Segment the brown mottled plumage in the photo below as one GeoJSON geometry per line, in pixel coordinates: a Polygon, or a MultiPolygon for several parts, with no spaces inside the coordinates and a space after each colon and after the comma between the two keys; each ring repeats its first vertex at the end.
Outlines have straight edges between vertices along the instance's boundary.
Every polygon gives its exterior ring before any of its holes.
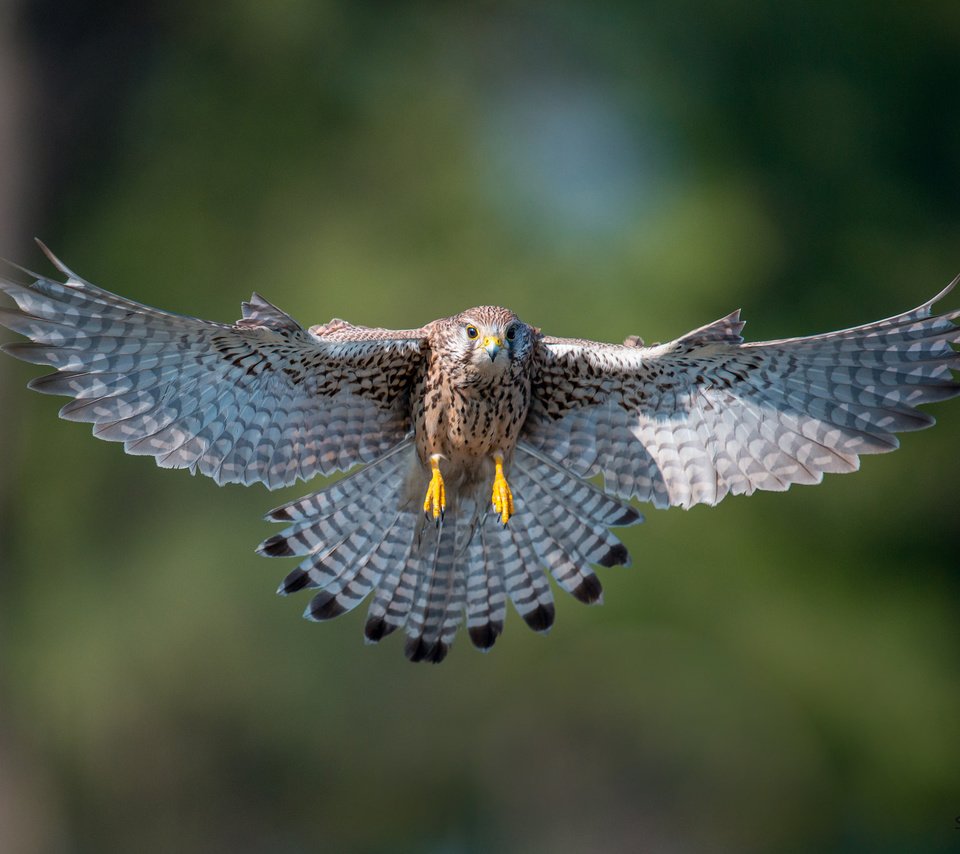
{"type": "Polygon", "coordinates": [[[627,565],[630,556],[609,528],[642,520],[623,499],[638,498],[658,506],[714,504],[726,495],[819,482],[825,472],[855,470],[861,455],[895,449],[897,432],[926,428],[934,420],[915,406],[958,395],[957,311],[934,317],[931,306],[951,288],[915,310],[861,327],[810,337],[745,345],[738,312],[670,342],[647,347],[637,335],[618,345],[543,336],[503,307],[481,306],[414,330],[371,329],[336,319],[307,330],[255,293],[236,324],[226,325],[163,312],[112,294],[83,281],[50,255],[67,280],[64,284],[39,275],[30,287],[0,279],[17,308],[0,309],[0,323],[31,340],[2,347],[21,360],[54,366],[56,372],[29,383],[37,391],[73,397],[59,413],[69,420],[92,422],[97,437],[122,442],[127,453],[153,455],[159,465],[202,472],[219,482],[265,483],[270,489],[361,465],[337,483],[274,510],[267,518],[289,525],[258,548],[263,555],[299,557],[278,592],[316,589],[305,616],[325,621],[372,597],[364,634],[373,642],[402,627],[407,635],[406,654],[413,660],[442,661],[463,619],[475,646],[490,649],[503,628],[507,599],[534,630],[547,631],[554,620],[554,605],[544,566],[560,587],[585,603],[600,602],[602,589],[591,565],[627,565]],[[604,492],[585,479],[597,474],[604,476],[604,492]]]}
{"type": "MultiPolygon", "coordinates": [[[[508,467],[529,407],[531,363],[535,333],[509,310],[497,307],[482,306],[430,324],[427,328],[426,369],[414,385],[411,398],[415,443],[420,461],[426,466],[432,454],[440,454],[448,491],[453,481],[452,504],[456,505],[461,495],[471,495],[483,484],[489,485],[493,477],[493,453],[500,451],[504,456],[508,467]],[[505,344],[493,358],[479,345],[486,331],[498,335],[505,344]],[[467,338],[467,328],[478,328],[479,337],[475,342],[467,338]],[[505,338],[510,331],[512,340],[505,338]]],[[[422,498],[426,483],[414,478],[414,497],[422,498]]]]}

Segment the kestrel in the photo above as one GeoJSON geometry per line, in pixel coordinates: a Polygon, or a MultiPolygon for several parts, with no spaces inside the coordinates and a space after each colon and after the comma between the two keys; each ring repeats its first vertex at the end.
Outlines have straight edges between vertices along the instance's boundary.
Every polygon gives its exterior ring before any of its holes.
{"type": "Polygon", "coordinates": [[[896,449],[896,433],[926,428],[935,420],[916,406],[958,396],[958,310],[935,316],[931,309],[956,283],[916,309],[877,322],[823,335],[744,344],[738,311],[665,344],[646,346],[634,335],[620,345],[546,336],[503,307],[480,306],[409,331],[369,328],[338,320],[306,329],[256,293],[242,307],[242,319],[228,325],[169,313],[112,294],[79,278],[48,252],[65,283],[40,275],[28,286],[0,279],[17,308],[0,309],[0,323],[31,340],[2,347],[19,359],[56,369],[28,384],[37,391],[74,398],[59,411],[64,419],[93,423],[95,437],[123,443],[127,453],[153,456],[159,466],[200,472],[220,483],[262,483],[273,489],[339,471],[356,470],[332,485],[271,511],[266,518],[288,525],[257,548],[266,557],[296,556],[299,565],[280,584],[279,594],[315,589],[305,617],[326,621],[371,598],[364,636],[373,643],[402,627],[410,660],[442,661],[464,619],[473,645],[490,649],[504,627],[507,599],[532,629],[545,633],[554,621],[553,597],[544,567],[562,588],[584,603],[600,602],[601,586],[592,566],[628,565],[630,556],[609,528],[642,522],[630,498],[662,507],[718,503],[724,496],[821,482],[824,473],[857,470],[860,455],[896,449]],[[587,479],[603,476],[602,490],[587,479]]]}

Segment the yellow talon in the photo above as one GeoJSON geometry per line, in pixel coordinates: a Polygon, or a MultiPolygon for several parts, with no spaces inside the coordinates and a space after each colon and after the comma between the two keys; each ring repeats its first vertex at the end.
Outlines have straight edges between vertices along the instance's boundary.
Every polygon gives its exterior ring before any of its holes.
{"type": "Polygon", "coordinates": [[[445,485],[439,469],[439,463],[440,455],[436,454],[431,456],[430,460],[432,471],[432,476],[426,494],[423,506],[424,513],[432,513],[433,519],[439,519],[445,508],[445,485]]]}
{"type": "Polygon", "coordinates": [[[495,476],[492,491],[492,504],[494,509],[500,516],[502,522],[505,526],[514,511],[514,505],[512,493],[503,473],[503,458],[501,454],[495,454],[495,476]]]}

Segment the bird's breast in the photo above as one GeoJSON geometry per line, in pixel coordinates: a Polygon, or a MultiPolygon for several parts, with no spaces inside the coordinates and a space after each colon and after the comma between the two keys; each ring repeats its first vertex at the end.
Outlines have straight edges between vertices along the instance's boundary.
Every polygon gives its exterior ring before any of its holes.
{"type": "Polygon", "coordinates": [[[504,377],[503,381],[475,386],[439,384],[434,388],[426,387],[420,412],[415,424],[418,448],[422,460],[426,461],[432,454],[440,453],[452,464],[466,464],[484,459],[498,451],[510,456],[515,446],[529,407],[530,383],[522,378],[518,380],[504,377]]]}

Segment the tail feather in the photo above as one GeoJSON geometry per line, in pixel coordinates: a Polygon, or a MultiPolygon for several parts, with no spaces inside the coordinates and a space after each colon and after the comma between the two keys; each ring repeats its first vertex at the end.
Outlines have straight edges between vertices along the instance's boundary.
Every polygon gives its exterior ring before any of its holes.
{"type": "Polygon", "coordinates": [[[379,459],[321,491],[285,504],[268,514],[269,519],[290,523],[281,533],[265,540],[258,549],[265,556],[299,556],[300,562],[277,590],[283,595],[305,589],[316,590],[304,616],[322,622],[354,609],[365,599],[371,598],[363,634],[372,643],[401,628],[406,631],[405,653],[412,661],[443,661],[464,619],[472,643],[483,651],[491,648],[504,629],[507,599],[532,630],[547,632],[555,620],[555,606],[546,568],[560,587],[584,603],[600,602],[603,590],[591,564],[610,566],[629,562],[625,547],[607,528],[641,521],[640,513],[530,449],[518,448],[508,475],[515,494],[516,512],[505,527],[488,507],[486,485],[475,495],[464,492],[450,505],[440,526],[425,521],[418,508],[403,504],[414,449],[408,439],[379,459]]]}
{"type": "Polygon", "coordinates": [[[629,555],[619,539],[611,533],[604,523],[598,523],[586,515],[586,521],[581,520],[579,508],[557,504],[555,493],[542,486],[528,471],[517,469],[515,482],[522,485],[526,501],[533,513],[548,524],[551,538],[570,556],[588,564],[593,563],[608,567],[615,565],[629,565],[629,555]]]}
{"type": "MultiPolygon", "coordinates": [[[[365,524],[312,552],[292,571],[288,574],[277,590],[279,595],[287,595],[305,589],[321,589],[341,593],[358,576],[362,579],[351,588],[358,594],[363,587],[362,599],[382,576],[388,560],[403,560],[409,541],[411,527],[409,514],[397,513],[384,532],[372,530],[365,524]]],[[[286,553],[279,546],[271,550],[260,549],[261,553],[270,556],[282,556],[286,553]]],[[[344,609],[348,611],[358,602],[344,609]]],[[[384,507],[384,516],[388,511],[384,507]]]]}
{"type": "Polygon", "coordinates": [[[453,594],[448,601],[440,628],[440,641],[446,651],[452,645],[459,627],[463,623],[466,594],[466,584],[465,569],[457,567],[453,594]]]}
{"type": "Polygon", "coordinates": [[[336,513],[342,507],[345,500],[369,498],[371,491],[379,489],[384,498],[396,499],[395,493],[391,493],[385,482],[397,476],[409,462],[410,443],[408,439],[398,445],[375,462],[364,467],[320,491],[308,495],[271,510],[266,517],[269,521],[283,522],[288,521],[309,524],[336,513]]]}
{"type": "Polygon", "coordinates": [[[543,565],[548,568],[559,586],[585,604],[594,604],[602,601],[602,585],[589,564],[574,559],[557,539],[549,533],[534,512],[527,521],[527,532],[532,546],[543,565]]]}
{"type": "Polygon", "coordinates": [[[483,651],[489,650],[503,630],[506,606],[506,596],[501,565],[494,560],[488,559],[487,536],[481,524],[468,546],[467,595],[466,607],[468,632],[472,643],[483,651]]]}
{"type": "Polygon", "coordinates": [[[463,577],[457,565],[457,532],[459,515],[452,514],[440,525],[433,528],[432,559],[430,566],[420,574],[415,602],[407,620],[405,653],[413,662],[422,660],[438,663],[445,657],[449,646],[443,639],[443,630],[449,610],[454,609],[458,624],[461,618],[461,612],[457,605],[458,598],[462,602],[462,597],[457,591],[463,587],[463,577]]]}
{"type": "Polygon", "coordinates": [[[420,551],[414,539],[405,558],[397,561],[391,571],[385,575],[371,604],[364,630],[366,640],[375,643],[405,625],[414,602],[422,563],[420,551]]]}
{"type": "MultiPolygon", "coordinates": [[[[375,519],[379,522],[381,504],[366,504],[363,496],[358,496],[340,511],[326,518],[322,517],[310,522],[303,522],[291,527],[263,541],[256,550],[261,554],[269,557],[308,556],[327,550],[339,548],[346,540],[356,533],[358,528],[375,519]]],[[[363,534],[370,536],[372,532],[368,528],[363,534]]]]}
{"type": "Polygon", "coordinates": [[[277,508],[267,515],[268,520],[293,522],[283,531],[260,544],[257,552],[268,557],[303,556],[303,560],[281,583],[277,593],[285,595],[304,589],[319,589],[305,612],[307,619],[326,620],[353,609],[374,589],[394,592],[409,559],[417,514],[397,508],[405,467],[409,463],[410,443],[405,441],[378,460],[322,490],[277,508]],[[383,519],[390,519],[385,530],[379,527],[383,519]]]}
{"type": "Polygon", "coordinates": [[[555,611],[552,594],[546,576],[541,570],[532,548],[524,536],[519,524],[500,526],[492,515],[487,515],[493,524],[487,527],[493,529],[490,539],[495,543],[494,552],[499,555],[499,562],[503,569],[506,592],[518,613],[534,631],[547,632],[553,624],[555,611]]]}
{"type": "MultiPolygon", "coordinates": [[[[335,580],[345,557],[355,559],[361,549],[361,545],[367,542],[366,538],[354,532],[335,541],[321,551],[309,553],[294,570],[288,574],[278,589],[278,594],[285,595],[304,589],[313,588],[323,588],[335,580]]],[[[261,549],[260,553],[266,556],[287,556],[291,552],[281,552],[279,546],[271,551],[261,549]]]]}
{"type": "Polygon", "coordinates": [[[514,461],[514,470],[518,469],[535,481],[550,494],[552,502],[560,502],[570,511],[593,522],[598,526],[629,526],[643,521],[643,516],[629,504],[611,496],[589,482],[573,474],[537,451],[525,445],[519,445],[514,461]]]}
{"type": "MultiPolygon", "coordinates": [[[[323,490],[277,508],[266,515],[272,521],[290,521],[294,523],[281,532],[263,541],[257,548],[258,553],[270,557],[314,555],[322,551],[326,554],[341,548],[351,536],[359,535],[371,540],[381,519],[394,508],[405,458],[394,451],[373,464],[323,490]]],[[[308,569],[310,561],[305,561],[301,568],[308,569]]]]}
{"type": "MultiPolygon", "coordinates": [[[[394,554],[405,546],[408,533],[401,523],[404,514],[398,513],[385,531],[382,542],[374,545],[363,557],[351,564],[347,562],[342,571],[313,597],[304,616],[315,621],[326,620],[352,610],[359,605],[380,581],[388,565],[388,556],[394,554]]],[[[312,582],[307,586],[314,586],[312,582]]]]}

